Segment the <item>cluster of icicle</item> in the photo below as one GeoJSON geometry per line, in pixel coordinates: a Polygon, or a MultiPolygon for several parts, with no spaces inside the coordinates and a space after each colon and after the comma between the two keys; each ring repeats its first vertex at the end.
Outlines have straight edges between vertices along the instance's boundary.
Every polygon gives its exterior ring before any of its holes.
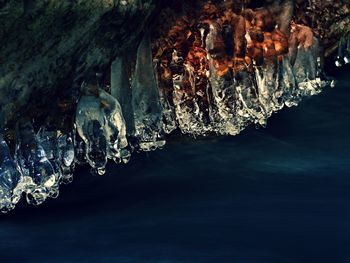
{"type": "MultiPolygon", "coordinates": [[[[224,75],[217,74],[217,67],[215,63],[215,57],[210,56],[210,48],[215,49],[215,40],[221,29],[217,26],[211,25],[200,49],[205,49],[205,56],[203,64],[209,65],[208,70],[204,65],[203,70],[195,70],[191,63],[184,62],[185,58],[179,57],[178,52],[174,50],[171,63],[172,71],[171,95],[169,97],[169,87],[162,87],[162,82],[158,81],[162,106],[163,131],[169,133],[178,128],[183,134],[200,135],[212,134],[229,135],[237,135],[246,127],[251,124],[264,127],[271,115],[285,107],[297,106],[303,97],[319,94],[325,86],[331,83],[323,73],[319,42],[314,36],[310,46],[299,44],[296,48],[290,47],[289,52],[278,57],[266,58],[264,64],[257,66],[253,60],[253,70],[242,70],[234,73],[229,72],[224,75]]],[[[249,35],[247,34],[246,38],[249,43],[249,35]]]]}
{"type": "Polygon", "coordinates": [[[36,133],[30,122],[21,122],[17,124],[16,133],[16,147],[13,159],[10,149],[2,135],[0,138],[0,206],[2,213],[14,208],[25,192],[28,203],[33,204],[41,204],[48,197],[58,197],[59,184],[64,182],[67,183],[72,181],[72,177],[74,165],[75,147],[73,134],[61,134],[57,131],[49,130],[43,127],[36,133]]]}
{"type": "MultiPolygon", "coordinates": [[[[327,83],[321,79],[321,73],[318,42],[316,38],[312,47],[308,48],[299,47],[291,64],[289,55],[285,55],[274,64],[256,67],[254,72],[242,72],[231,78],[220,78],[211,72],[215,68],[210,68],[207,73],[210,84],[212,100],[206,109],[199,105],[196,96],[188,97],[180,91],[184,78],[195,78],[190,67],[185,67],[183,75],[174,75],[172,97],[171,103],[161,88],[156,73],[157,63],[152,60],[151,43],[147,33],[138,48],[136,66],[131,83],[126,73],[123,58],[117,58],[111,66],[111,94],[101,87],[96,87],[87,83],[83,84],[81,95],[77,105],[74,130],[67,134],[45,125],[36,132],[29,121],[18,123],[16,131],[16,145],[14,154],[12,154],[4,138],[0,136],[0,208],[3,213],[14,208],[23,195],[29,204],[40,204],[49,197],[57,197],[60,183],[71,183],[75,164],[89,164],[95,174],[104,175],[107,160],[111,159],[118,163],[127,163],[133,151],[148,151],[163,147],[165,143],[165,135],[177,130],[187,134],[202,135],[213,133],[219,134],[236,135],[251,123],[264,126],[271,114],[283,108],[297,105],[302,97],[318,94],[327,83]],[[208,115],[209,119],[203,122],[203,115],[208,115]]],[[[211,35],[216,33],[214,27],[207,37],[207,48],[211,45],[211,35]]],[[[173,53],[174,64],[180,65],[182,60],[173,53]]]]}
{"type": "Polygon", "coordinates": [[[349,64],[350,62],[350,34],[347,36],[345,36],[340,39],[339,43],[337,56],[336,61],[335,63],[337,67],[341,67],[345,64],[349,64]]]}

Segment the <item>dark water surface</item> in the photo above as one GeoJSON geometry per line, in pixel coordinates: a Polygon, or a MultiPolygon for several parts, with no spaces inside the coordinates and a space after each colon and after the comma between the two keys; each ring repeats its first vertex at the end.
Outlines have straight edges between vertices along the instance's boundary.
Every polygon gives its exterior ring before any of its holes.
{"type": "Polygon", "coordinates": [[[40,262],[57,263],[93,262],[202,263],[273,263],[312,262],[345,263],[350,262],[350,84],[350,69],[344,69],[337,87],[333,89],[329,88],[319,96],[304,100],[299,107],[284,110],[270,119],[268,128],[259,130],[250,129],[235,137],[207,138],[197,139],[173,137],[164,150],[152,153],[135,155],[130,164],[123,166],[109,165],[108,176],[99,178],[90,176],[87,170],[80,169],[73,184],[63,187],[60,198],[51,200],[38,207],[22,206],[8,215],[0,216],[0,262],[40,262]]]}

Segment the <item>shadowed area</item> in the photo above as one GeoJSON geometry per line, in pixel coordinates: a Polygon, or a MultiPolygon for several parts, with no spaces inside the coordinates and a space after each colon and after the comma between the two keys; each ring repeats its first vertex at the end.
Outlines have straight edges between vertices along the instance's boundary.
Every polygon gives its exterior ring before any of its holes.
{"type": "Polygon", "coordinates": [[[299,107],[284,110],[272,117],[266,129],[250,129],[235,137],[208,138],[192,139],[187,137],[173,136],[163,151],[134,155],[129,164],[122,166],[109,165],[106,177],[93,177],[83,168],[76,172],[75,180],[71,185],[63,187],[59,199],[50,200],[38,207],[19,206],[15,211],[0,217],[0,252],[1,262],[133,262],[165,263],[186,262],[256,262],[260,263],[287,262],[350,262],[350,140],[349,136],[350,120],[350,108],[348,104],[350,92],[349,68],[344,68],[338,77],[339,81],[335,89],[328,88],[321,95],[304,100],[299,107]]]}

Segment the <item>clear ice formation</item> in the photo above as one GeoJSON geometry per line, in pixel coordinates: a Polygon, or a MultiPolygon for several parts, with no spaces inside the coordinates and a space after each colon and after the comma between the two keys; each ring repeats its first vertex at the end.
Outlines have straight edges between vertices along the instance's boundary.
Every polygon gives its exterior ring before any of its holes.
{"type": "Polygon", "coordinates": [[[350,33],[348,36],[344,37],[342,37],[339,43],[337,56],[336,61],[335,63],[337,67],[340,67],[344,65],[345,64],[349,64],[350,62],[350,33]]]}
{"type": "Polygon", "coordinates": [[[58,175],[55,171],[46,153],[37,136],[31,123],[27,120],[25,121],[19,121],[16,131],[17,139],[15,153],[15,158],[24,183],[23,189],[26,194],[28,203],[36,204],[40,204],[50,195],[55,196],[57,195],[58,187],[57,181],[58,175]]]}
{"type": "Polygon", "coordinates": [[[111,159],[118,163],[123,162],[128,162],[130,155],[128,147],[126,126],[121,107],[118,100],[102,89],[93,87],[90,85],[83,86],[83,94],[80,99],[77,107],[76,116],[76,127],[78,134],[83,141],[79,141],[77,156],[86,160],[96,174],[103,175],[105,172],[105,167],[108,159],[111,159]],[[80,155],[85,152],[85,158],[80,155]]]}
{"type": "Polygon", "coordinates": [[[0,138],[0,205],[1,211],[5,211],[13,209],[15,205],[18,201],[20,197],[18,194],[17,187],[21,179],[21,173],[17,170],[17,166],[12,157],[10,153],[10,149],[2,136],[0,138]]]}
{"type": "MultiPolygon", "coordinates": [[[[118,163],[128,163],[132,151],[150,151],[165,146],[165,135],[177,130],[184,134],[189,134],[194,136],[211,134],[236,135],[249,125],[265,126],[269,117],[286,106],[297,106],[302,97],[316,95],[327,85],[327,81],[323,80],[321,59],[319,55],[320,49],[318,41],[314,38],[311,46],[291,46],[289,52],[278,59],[266,59],[262,65],[255,64],[253,71],[241,70],[235,74],[228,72],[222,75],[217,74],[217,68],[215,62],[215,41],[220,33],[215,22],[202,37],[202,48],[197,52],[205,52],[204,58],[210,67],[195,70],[193,65],[185,61],[180,52],[174,49],[171,55],[171,62],[168,69],[164,69],[159,61],[152,59],[152,54],[150,37],[147,33],[138,48],[135,68],[129,80],[127,69],[128,65],[124,57],[117,57],[111,66],[111,93],[107,92],[105,88],[91,83],[82,83],[81,96],[77,104],[74,129],[68,133],[60,131],[45,123],[36,134],[30,120],[20,120],[17,125],[16,134],[16,142],[13,155],[3,136],[0,136],[0,209],[4,212],[13,209],[24,193],[29,204],[40,204],[48,197],[57,197],[60,184],[72,182],[75,164],[89,164],[94,174],[101,175],[105,174],[105,168],[108,158],[118,163]],[[158,73],[169,69],[172,77],[165,79],[158,73]],[[208,82],[202,83],[204,74],[208,82]],[[198,90],[198,84],[206,88],[198,90]]],[[[350,56],[350,38],[341,41],[338,57],[349,64],[350,56]]]]}
{"type": "Polygon", "coordinates": [[[165,142],[163,136],[162,125],[161,121],[162,117],[162,108],[161,108],[158,90],[152,58],[151,40],[150,39],[149,33],[146,33],[138,48],[135,71],[131,87],[132,93],[132,104],[134,112],[135,130],[134,136],[137,138],[140,149],[145,151],[149,151],[164,146],[165,142]]]}

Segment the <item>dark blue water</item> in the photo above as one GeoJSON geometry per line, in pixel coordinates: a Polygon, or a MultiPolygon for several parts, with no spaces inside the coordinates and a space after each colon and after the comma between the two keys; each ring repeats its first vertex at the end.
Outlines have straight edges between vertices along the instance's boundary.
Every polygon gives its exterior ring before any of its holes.
{"type": "Polygon", "coordinates": [[[298,108],[286,109],[272,117],[267,128],[259,130],[250,129],[235,137],[196,139],[173,137],[163,151],[134,156],[130,164],[123,166],[110,165],[107,176],[99,178],[90,176],[83,168],[77,173],[75,183],[63,187],[60,199],[49,201],[38,207],[21,206],[9,215],[0,216],[0,262],[37,262],[62,263],[84,262],[197,263],[205,262],[246,263],[303,262],[350,263],[350,78],[347,74],[350,70],[345,68],[339,76],[340,81],[335,89],[328,89],[319,96],[307,99],[298,108]]]}

